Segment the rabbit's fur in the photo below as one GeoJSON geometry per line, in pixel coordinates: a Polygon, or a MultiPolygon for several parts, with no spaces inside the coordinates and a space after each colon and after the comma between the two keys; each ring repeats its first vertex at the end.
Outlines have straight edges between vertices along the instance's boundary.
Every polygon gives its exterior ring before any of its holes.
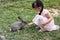
{"type": "Polygon", "coordinates": [[[0,40],[6,40],[5,35],[4,37],[2,30],[0,33],[0,40]]]}
{"type": "Polygon", "coordinates": [[[0,35],[0,40],[6,40],[4,36],[0,35]]]}
{"type": "Polygon", "coordinates": [[[14,22],[11,26],[11,31],[14,31],[12,32],[17,31],[23,29],[24,27],[27,23],[25,20],[23,20],[20,16],[17,18],[21,20],[17,22],[14,22]]]}

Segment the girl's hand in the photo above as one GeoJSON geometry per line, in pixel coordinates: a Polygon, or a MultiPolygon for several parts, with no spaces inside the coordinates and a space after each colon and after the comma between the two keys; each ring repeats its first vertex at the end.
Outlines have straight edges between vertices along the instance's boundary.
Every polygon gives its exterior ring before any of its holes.
{"type": "Polygon", "coordinates": [[[45,26],[47,23],[48,22],[45,22],[41,24],[43,25],[41,26],[45,26]]]}
{"type": "Polygon", "coordinates": [[[30,26],[34,23],[32,22],[27,24],[29,25],[30,26]]]}
{"type": "Polygon", "coordinates": [[[28,23],[29,26],[31,26],[31,23],[28,23]]]}

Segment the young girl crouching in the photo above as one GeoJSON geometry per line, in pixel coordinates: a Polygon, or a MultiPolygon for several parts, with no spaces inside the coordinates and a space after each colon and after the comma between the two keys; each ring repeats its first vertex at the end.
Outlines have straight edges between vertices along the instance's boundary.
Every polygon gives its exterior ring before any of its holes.
{"type": "Polygon", "coordinates": [[[42,2],[43,1],[37,0],[33,2],[32,5],[32,9],[33,7],[36,11],[37,12],[39,13],[36,15],[31,23],[28,23],[28,25],[30,25],[34,24],[38,25],[38,27],[42,28],[38,31],[40,32],[49,31],[58,30],[59,28],[59,26],[54,24],[54,19],[53,18],[47,9],[44,9],[44,6],[42,2]]]}

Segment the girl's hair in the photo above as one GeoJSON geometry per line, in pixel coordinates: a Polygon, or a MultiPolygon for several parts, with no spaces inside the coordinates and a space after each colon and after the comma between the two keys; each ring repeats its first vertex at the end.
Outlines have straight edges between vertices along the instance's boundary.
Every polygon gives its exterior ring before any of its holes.
{"type": "Polygon", "coordinates": [[[39,14],[40,16],[42,12],[44,7],[42,1],[38,0],[34,1],[32,4],[32,8],[39,7],[41,7],[41,10],[39,14]]]}

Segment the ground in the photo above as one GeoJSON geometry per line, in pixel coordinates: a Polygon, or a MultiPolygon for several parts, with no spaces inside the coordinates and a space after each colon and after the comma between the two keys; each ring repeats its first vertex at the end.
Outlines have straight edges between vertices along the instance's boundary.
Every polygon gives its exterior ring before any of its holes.
{"type": "MultiPolygon", "coordinates": [[[[18,0],[18,1],[4,2],[1,3],[0,1],[0,33],[5,36],[7,40],[60,40],[60,30],[49,32],[40,33],[35,29],[35,25],[33,25],[30,27],[28,26],[24,29],[17,32],[11,32],[10,30],[10,26],[13,22],[18,21],[18,18],[16,17],[20,16],[24,19],[28,21],[29,22],[31,22],[33,18],[36,14],[37,13],[33,10],[35,9],[32,9],[31,5],[34,0],[18,0]]],[[[48,8],[46,9],[51,8],[60,9],[60,0],[43,0],[43,1],[45,8],[48,8]]],[[[54,17],[55,23],[56,25],[60,25],[60,17],[58,16],[59,17],[54,17]]]]}

